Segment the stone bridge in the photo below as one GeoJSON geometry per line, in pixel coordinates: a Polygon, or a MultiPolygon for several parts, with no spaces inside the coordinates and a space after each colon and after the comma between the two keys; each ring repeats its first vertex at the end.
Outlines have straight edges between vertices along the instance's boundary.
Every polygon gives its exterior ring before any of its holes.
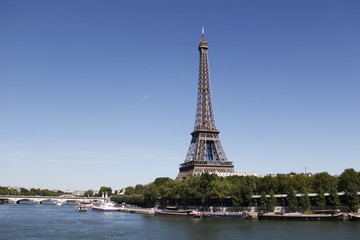
{"type": "Polygon", "coordinates": [[[42,204],[42,202],[47,201],[52,201],[58,203],[63,203],[61,204],[68,203],[86,202],[99,201],[103,201],[107,199],[108,198],[100,197],[79,197],[71,195],[51,196],[27,196],[7,195],[0,195],[0,203],[3,202],[12,202],[16,204],[17,204],[21,201],[32,201],[37,203],[38,204],[42,204]]]}

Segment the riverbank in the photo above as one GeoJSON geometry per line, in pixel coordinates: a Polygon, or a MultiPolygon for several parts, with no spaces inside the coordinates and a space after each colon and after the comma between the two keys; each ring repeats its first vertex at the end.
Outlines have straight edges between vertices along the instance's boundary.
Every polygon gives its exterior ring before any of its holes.
{"type": "MultiPolygon", "coordinates": [[[[125,207],[127,208],[122,208],[118,211],[128,213],[144,214],[153,215],[155,214],[155,208],[149,208],[129,207],[125,207]]],[[[204,215],[202,216],[211,215],[216,215],[221,217],[221,215],[228,216],[240,214],[243,214],[240,212],[227,212],[223,211],[213,212],[206,211],[204,212],[200,212],[204,215]]],[[[349,215],[349,213],[342,213],[341,217],[340,217],[336,219],[334,217],[334,221],[340,220],[341,221],[348,221],[350,220],[349,215]]],[[[258,220],[259,213],[257,212],[247,212],[246,214],[250,216],[248,219],[258,220]]],[[[294,217],[299,216],[299,220],[308,220],[305,218],[301,218],[302,214],[298,213],[299,214],[294,214],[292,215],[292,219],[294,219],[294,217]]],[[[277,214],[273,213],[274,216],[279,216],[281,215],[277,214]]],[[[321,220],[320,216],[317,220],[321,221],[321,220]]],[[[316,214],[312,214],[312,216],[316,216],[316,214]]],[[[321,214],[318,216],[322,215],[323,216],[325,214],[321,214]]],[[[285,218],[282,220],[286,220],[285,218]]]]}

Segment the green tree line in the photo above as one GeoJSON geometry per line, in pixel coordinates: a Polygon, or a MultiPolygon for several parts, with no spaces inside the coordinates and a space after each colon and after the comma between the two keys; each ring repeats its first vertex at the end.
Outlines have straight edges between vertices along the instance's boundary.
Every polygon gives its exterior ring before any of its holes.
{"type": "Polygon", "coordinates": [[[290,175],[286,174],[279,174],[275,176],[256,177],[254,176],[232,176],[224,178],[205,173],[200,176],[192,176],[187,179],[179,181],[168,178],[157,178],[154,182],[144,185],[139,184],[134,187],[131,186],[126,188],[125,195],[121,196],[113,196],[112,200],[118,202],[125,202],[142,206],[169,205],[200,206],[229,206],[238,208],[257,205],[265,210],[271,211],[275,205],[282,204],[288,206],[293,211],[308,211],[312,205],[320,209],[333,208],[337,208],[341,206],[347,206],[354,211],[359,207],[359,197],[356,193],[360,191],[360,172],[357,172],[353,169],[347,169],[339,176],[333,176],[325,172],[309,176],[301,174],[290,175]],[[276,194],[286,194],[289,196],[281,203],[277,202],[274,196],[276,194]],[[315,198],[309,198],[308,193],[316,193],[319,195],[315,198]],[[338,192],[345,192],[344,197],[338,198],[338,192]],[[260,200],[253,199],[253,195],[261,195],[260,200]],[[295,196],[300,193],[301,197],[295,196]]]}
{"type": "Polygon", "coordinates": [[[32,196],[59,196],[65,194],[65,193],[59,190],[60,191],[51,191],[47,189],[43,189],[37,188],[38,189],[32,188],[29,190],[25,188],[20,188],[20,190],[3,187],[0,186],[0,195],[13,195],[32,196]]]}

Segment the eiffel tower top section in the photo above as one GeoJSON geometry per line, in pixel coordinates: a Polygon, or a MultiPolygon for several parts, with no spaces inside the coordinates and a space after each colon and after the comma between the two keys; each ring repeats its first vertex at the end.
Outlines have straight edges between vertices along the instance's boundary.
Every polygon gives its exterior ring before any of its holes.
{"type": "Polygon", "coordinates": [[[204,28],[202,28],[202,39],[198,47],[200,55],[199,72],[198,91],[197,106],[195,123],[194,132],[199,131],[203,131],[220,132],[216,128],[214,115],[212,105],[210,82],[209,66],[208,59],[208,43],[205,39],[204,34],[204,28]]]}

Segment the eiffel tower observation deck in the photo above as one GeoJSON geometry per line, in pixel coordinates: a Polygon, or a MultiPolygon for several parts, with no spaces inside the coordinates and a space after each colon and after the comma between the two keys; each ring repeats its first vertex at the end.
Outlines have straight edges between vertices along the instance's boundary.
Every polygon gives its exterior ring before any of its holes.
{"type": "Polygon", "coordinates": [[[234,167],[232,162],[228,161],[222,146],[219,136],[220,131],[216,128],[214,115],[212,105],[209,70],[208,55],[208,43],[204,37],[204,28],[202,28],[202,39],[199,44],[198,48],[200,55],[198,89],[197,106],[195,124],[194,130],[191,134],[192,136],[189,148],[184,163],[180,164],[179,173],[176,179],[185,179],[192,175],[200,175],[205,172],[210,173],[234,173],[234,167]]]}

